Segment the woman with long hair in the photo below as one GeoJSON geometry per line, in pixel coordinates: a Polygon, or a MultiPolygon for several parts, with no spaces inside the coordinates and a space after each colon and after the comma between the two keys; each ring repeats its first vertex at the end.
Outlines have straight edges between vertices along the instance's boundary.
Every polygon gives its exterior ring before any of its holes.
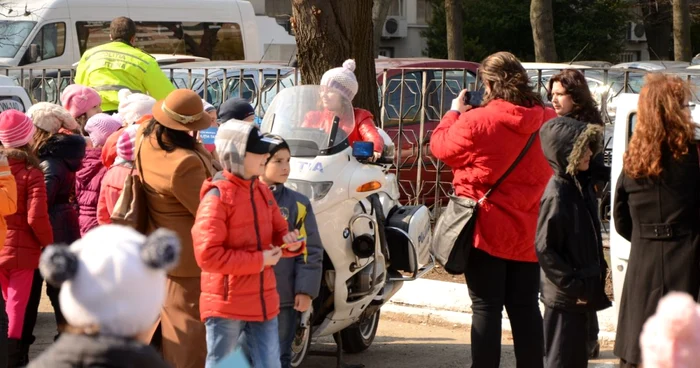
{"type": "MultiPolygon", "coordinates": [[[[548,96],[557,115],[561,117],[569,117],[584,123],[605,126],[596,102],[591,93],[584,75],[580,71],[572,69],[565,69],[551,78],[548,83],[548,96]]],[[[606,183],[610,181],[610,168],[604,165],[604,152],[592,157],[589,170],[577,173],[577,178],[585,188],[591,181],[598,197],[602,194],[602,190],[606,183]]],[[[590,358],[597,358],[600,353],[600,346],[598,340],[599,326],[596,312],[590,312],[589,316],[588,333],[588,350],[590,358]]]]}
{"type": "Polygon", "coordinates": [[[636,123],[627,151],[624,155],[623,170],[617,184],[614,207],[614,219],[617,232],[631,243],[631,247],[618,318],[615,353],[621,360],[621,367],[639,367],[642,363],[639,340],[645,320],[652,316],[661,298],[671,291],[687,292],[697,301],[700,285],[700,227],[700,173],[697,146],[694,142],[689,100],[691,96],[690,86],[680,78],[655,73],[646,75],[646,83],[640,93],[636,123]]]}
{"type": "Polygon", "coordinates": [[[468,107],[464,101],[465,90],[461,92],[432,135],[430,146],[433,154],[452,168],[454,175],[453,186],[457,196],[480,200],[517,158],[532,135],[536,134],[533,144],[513,171],[479,208],[472,245],[466,264],[466,279],[474,313],[471,333],[472,367],[498,367],[501,353],[501,321],[504,305],[511,322],[517,366],[536,368],[543,367],[543,323],[538,304],[540,269],[534,245],[540,199],[552,172],[540,146],[539,129],[547,121],[556,116],[555,112],[545,107],[540,97],[529,84],[528,74],[515,56],[505,51],[488,56],[482,63],[479,72],[485,88],[485,95],[481,107],[468,107]]]}

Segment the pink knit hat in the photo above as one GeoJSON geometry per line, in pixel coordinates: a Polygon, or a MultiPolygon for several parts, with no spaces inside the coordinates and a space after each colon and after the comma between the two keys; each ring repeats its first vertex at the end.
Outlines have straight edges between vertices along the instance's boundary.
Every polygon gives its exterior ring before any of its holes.
{"type": "Polygon", "coordinates": [[[135,153],[136,149],[135,144],[136,138],[136,134],[139,127],[138,125],[131,125],[126,128],[122,132],[117,141],[116,147],[118,159],[123,162],[131,162],[135,160],[135,153]]]}
{"type": "Polygon", "coordinates": [[[92,108],[101,105],[101,97],[94,89],[76,84],[67,86],[61,95],[61,103],[66,110],[75,118],[80,117],[92,108]]]}
{"type": "Polygon", "coordinates": [[[26,115],[18,110],[10,109],[0,113],[0,141],[4,147],[11,148],[17,148],[26,145],[31,139],[35,131],[35,128],[30,118],[26,115]]]}
{"type": "Polygon", "coordinates": [[[89,135],[94,147],[103,146],[110,135],[118,130],[121,126],[121,122],[110,115],[102,113],[100,113],[91,117],[87,122],[85,126],[85,130],[89,135]]]}
{"type": "Polygon", "coordinates": [[[349,59],[344,62],[342,67],[334,68],[329,70],[323,74],[321,81],[321,85],[336,89],[341,92],[344,96],[350,100],[354,98],[358,90],[358,83],[354,73],[356,66],[355,60],[349,59]]]}

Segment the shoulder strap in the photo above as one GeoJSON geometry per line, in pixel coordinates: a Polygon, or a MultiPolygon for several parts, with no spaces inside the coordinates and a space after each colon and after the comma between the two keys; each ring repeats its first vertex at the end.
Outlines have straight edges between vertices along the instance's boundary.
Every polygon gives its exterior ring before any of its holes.
{"type": "Polygon", "coordinates": [[[502,183],[512,172],[517,166],[529,150],[536,137],[540,133],[537,131],[531,135],[525,146],[515,160],[507,170],[496,182],[484,195],[479,201],[480,204],[489,197],[491,193],[499,187],[502,183]]]}

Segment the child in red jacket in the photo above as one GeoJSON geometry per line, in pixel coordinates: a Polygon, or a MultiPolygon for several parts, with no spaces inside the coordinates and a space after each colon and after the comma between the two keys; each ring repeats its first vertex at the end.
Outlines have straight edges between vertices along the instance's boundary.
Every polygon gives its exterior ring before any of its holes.
{"type": "Polygon", "coordinates": [[[16,209],[15,214],[4,213],[7,226],[7,236],[0,245],[4,245],[0,254],[0,284],[6,304],[5,308],[8,318],[8,345],[9,367],[19,366],[20,352],[26,349],[21,341],[24,318],[32,287],[35,269],[38,267],[41,250],[53,242],[53,233],[48,212],[47,195],[43,172],[39,167],[39,161],[33,154],[30,146],[35,129],[30,119],[20,111],[8,110],[0,114],[0,141],[3,146],[1,153],[9,162],[8,175],[16,181],[16,196],[12,201],[16,209]]]}
{"type": "Polygon", "coordinates": [[[283,257],[295,257],[303,252],[304,242],[298,241],[299,231],[291,232],[270,190],[256,178],[264,173],[266,162],[273,144],[279,144],[262,135],[254,125],[236,121],[230,121],[219,128],[215,142],[217,152],[225,170],[203,184],[201,192],[202,198],[192,231],[196,261],[202,270],[201,282],[200,313],[206,327],[207,353],[206,368],[212,368],[236,349],[239,337],[244,331],[250,357],[255,367],[280,368],[280,355],[277,317],[280,307],[273,267],[283,257]]]}
{"type": "Polygon", "coordinates": [[[354,60],[350,59],[344,62],[342,67],[331,69],[324,73],[321,80],[322,91],[321,96],[321,102],[323,106],[323,111],[316,111],[308,113],[305,117],[304,127],[317,128],[330,132],[333,120],[337,115],[341,120],[340,126],[348,136],[348,143],[351,147],[355,141],[368,141],[374,143],[374,154],[371,160],[375,161],[381,157],[384,146],[384,141],[375,125],[372,114],[366,110],[355,107],[349,112],[353,100],[358,91],[358,83],[354,73],[356,65],[354,60]],[[354,126],[342,123],[344,119],[354,119],[354,126]]]}

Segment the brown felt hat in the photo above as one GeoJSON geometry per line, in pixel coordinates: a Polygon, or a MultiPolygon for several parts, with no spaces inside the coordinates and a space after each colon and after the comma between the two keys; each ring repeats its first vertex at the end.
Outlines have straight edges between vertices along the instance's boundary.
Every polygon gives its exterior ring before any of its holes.
{"type": "Polygon", "coordinates": [[[161,124],[172,129],[182,131],[198,131],[210,127],[210,116],[204,112],[203,105],[201,98],[198,94],[191,90],[187,89],[177,89],[172,92],[163,100],[156,102],[152,109],[153,117],[161,124]]]}

